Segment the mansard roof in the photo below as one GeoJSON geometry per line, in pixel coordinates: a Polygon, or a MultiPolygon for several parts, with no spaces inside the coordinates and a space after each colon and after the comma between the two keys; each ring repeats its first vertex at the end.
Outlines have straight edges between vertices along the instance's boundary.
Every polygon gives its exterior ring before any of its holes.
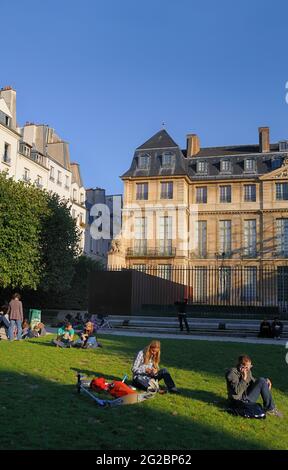
{"type": "Polygon", "coordinates": [[[227,179],[236,178],[250,178],[255,179],[280,167],[288,152],[279,152],[279,144],[270,144],[270,152],[261,153],[259,149],[259,145],[243,145],[201,148],[197,154],[188,158],[186,149],[181,149],[175,142],[166,130],[162,129],[135,150],[134,156],[129,170],[122,175],[122,178],[136,177],[143,178],[151,177],[178,176],[186,175],[192,180],[227,179]],[[172,163],[169,168],[162,165],[163,154],[169,152],[172,156],[172,163]],[[245,167],[245,161],[247,158],[255,160],[254,169],[249,172],[245,167]],[[221,161],[225,159],[230,161],[230,171],[225,173],[221,168],[221,161]],[[139,162],[141,157],[145,155],[148,156],[148,165],[146,169],[140,168],[139,162]],[[198,162],[206,161],[206,171],[201,174],[198,170],[198,162]]]}

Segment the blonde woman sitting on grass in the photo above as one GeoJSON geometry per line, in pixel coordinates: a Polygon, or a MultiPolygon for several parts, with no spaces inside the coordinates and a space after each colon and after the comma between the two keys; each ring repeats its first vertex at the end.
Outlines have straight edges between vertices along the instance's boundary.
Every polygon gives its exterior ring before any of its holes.
{"type": "Polygon", "coordinates": [[[133,384],[134,386],[143,390],[148,390],[151,385],[151,378],[158,382],[158,381],[163,379],[167,388],[167,391],[171,393],[178,393],[178,389],[177,389],[173,380],[167,369],[159,369],[160,356],[161,346],[160,341],[154,339],[147,347],[142,350],[138,352],[132,368],[133,378],[133,384]]]}

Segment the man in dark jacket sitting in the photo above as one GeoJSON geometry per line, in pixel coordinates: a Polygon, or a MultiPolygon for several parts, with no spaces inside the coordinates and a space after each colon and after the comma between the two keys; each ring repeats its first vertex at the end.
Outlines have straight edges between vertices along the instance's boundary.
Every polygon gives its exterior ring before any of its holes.
{"type": "Polygon", "coordinates": [[[246,355],[243,355],[238,358],[238,365],[228,370],[225,376],[227,385],[228,399],[233,406],[243,403],[256,403],[260,394],[263,400],[263,404],[266,414],[282,417],[282,413],[277,410],[273,401],[271,392],[272,382],[267,378],[262,378],[256,379],[253,377],[251,372],[252,364],[250,357],[246,355]]]}
{"type": "Polygon", "coordinates": [[[280,321],[278,317],[275,317],[273,323],[272,321],[271,330],[271,334],[272,338],[276,338],[279,339],[283,331],[283,323],[280,321]]]}

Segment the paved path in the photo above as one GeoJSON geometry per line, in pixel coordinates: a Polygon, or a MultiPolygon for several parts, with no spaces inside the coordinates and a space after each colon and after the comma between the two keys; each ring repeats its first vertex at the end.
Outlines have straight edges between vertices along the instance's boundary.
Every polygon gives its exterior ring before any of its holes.
{"type": "MultiPolygon", "coordinates": [[[[144,333],[132,331],[122,330],[108,329],[110,330],[103,330],[98,334],[103,335],[128,336],[133,337],[143,337],[164,339],[199,340],[219,342],[225,342],[257,344],[264,344],[275,345],[285,347],[286,343],[288,344],[287,340],[262,339],[264,338],[248,338],[226,337],[212,336],[185,334],[186,335],[178,334],[172,334],[144,332],[144,333]]],[[[55,334],[57,333],[57,328],[47,327],[47,332],[55,334]]]]}

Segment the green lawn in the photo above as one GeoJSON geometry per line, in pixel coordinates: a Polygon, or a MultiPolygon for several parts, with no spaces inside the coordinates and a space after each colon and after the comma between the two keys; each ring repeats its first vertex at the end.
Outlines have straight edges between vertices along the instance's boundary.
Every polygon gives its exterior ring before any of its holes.
{"type": "Polygon", "coordinates": [[[76,394],[76,374],[79,370],[90,376],[104,376],[108,378],[122,378],[125,373],[130,374],[131,363],[136,352],[148,343],[150,339],[106,336],[102,337],[103,349],[90,350],[61,349],[50,346],[50,337],[14,343],[0,341],[0,449],[130,449],[153,450],[162,449],[288,449],[288,366],[285,361],[286,349],[280,346],[242,344],[184,340],[162,340],[162,365],[169,369],[180,391],[180,395],[159,395],[154,399],[138,404],[101,410],[90,398],[76,394]],[[237,356],[244,352],[252,356],[255,376],[263,376],[272,378],[274,397],[278,408],[285,413],[284,419],[269,417],[265,420],[248,420],[231,416],[224,411],[226,392],[224,377],[225,369],[233,365],[237,356]]]}

